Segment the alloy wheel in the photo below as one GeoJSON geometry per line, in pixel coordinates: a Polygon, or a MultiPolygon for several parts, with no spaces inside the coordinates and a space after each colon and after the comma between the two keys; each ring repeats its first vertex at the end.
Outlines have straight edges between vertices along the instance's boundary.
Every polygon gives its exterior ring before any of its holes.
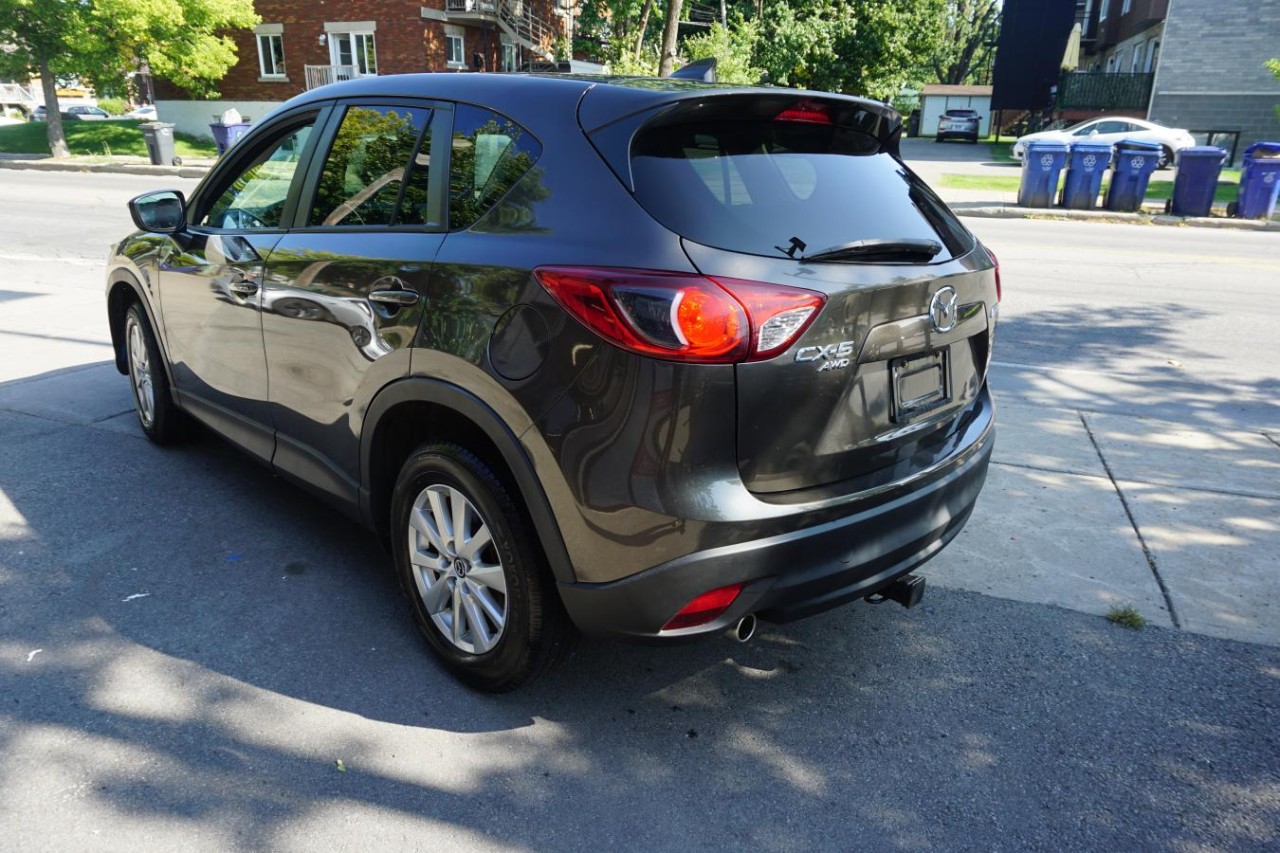
{"type": "Polygon", "coordinates": [[[130,318],[127,339],[131,382],[141,421],[145,427],[150,427],[155,421],[155,394],[149,354],[141,324],[130,318]]]}
{"type": "Polygon", "coordinates": [[[414,582],[426,612],[435,626],[454,647],[468,654],[483,654],[493,649],[501,638],[507,619],[507,588],[503,565],[492,537],[491,528],[477,508],[465,494],[452,486],[436,484],[421,490],[410,509],[408,552],[414,582]]]}

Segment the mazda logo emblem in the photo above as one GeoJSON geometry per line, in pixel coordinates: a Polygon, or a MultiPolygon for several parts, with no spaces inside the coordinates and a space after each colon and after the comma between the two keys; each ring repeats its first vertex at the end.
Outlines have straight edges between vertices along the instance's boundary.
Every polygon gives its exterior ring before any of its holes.
{"type": "Polygon", "coordinates": [[[945,286],[937,291],[932,298],[929,309],[929,313],[934,329],[940,333],[949,332],[956,327],[957,317],[957,292],[952,286],[945,286]]]}

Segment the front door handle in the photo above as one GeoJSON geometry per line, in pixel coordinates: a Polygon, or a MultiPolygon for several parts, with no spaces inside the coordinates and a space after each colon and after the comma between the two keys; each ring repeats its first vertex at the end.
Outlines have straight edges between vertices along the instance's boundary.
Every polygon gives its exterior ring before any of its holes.
{"type": "Polygon", "coordinates": [[[367,298],[372,302],[401,307],[415,305],[419,298],[419,294],[415,291],[409,290],[379,290],[369,293],[367,298]]]}

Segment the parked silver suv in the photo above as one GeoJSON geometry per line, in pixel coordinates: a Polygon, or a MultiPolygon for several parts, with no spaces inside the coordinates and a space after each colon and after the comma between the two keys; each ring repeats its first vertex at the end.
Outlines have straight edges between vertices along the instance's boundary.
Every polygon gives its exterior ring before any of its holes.
{"type": "Polygon", "coordinates": [[[900,116],[884,104],[840,95],[647,79],[438,74],[370,77],[313,90],[283,105],[235,145],[191,196],[155,191],[130,203],[139,231],[117,245],[108,270],[108,310],[118,369],[130,377],[142,429],[157,443],[177,440],[188,417],[204,423],[273,469],[369,525],[386,543],[413,614],[433,654],[465,683],[490,691],[513,689],[565,655],[578,632],[667,643],[751,629],[757,617],[785,622],[873,595],[913,605],[924,585],[908,573],[940,551],[964,526],[984,482],[995,433],[986,380],[1000,292],[995,260],[899,158],[900,116]]]}
{"type": "Polygon", "coordinates": [[[950,139],[956,139],[967,140],[972,143],[978,143],[981,117],[977,112],[971,109],[950,109],[945,111],[939,120],[935,141],[940,142],[950,139]]]}

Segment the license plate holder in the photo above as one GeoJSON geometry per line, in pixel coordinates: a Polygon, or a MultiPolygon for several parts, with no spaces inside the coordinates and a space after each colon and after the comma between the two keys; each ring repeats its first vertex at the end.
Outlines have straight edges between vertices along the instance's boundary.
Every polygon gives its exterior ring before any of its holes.
{"type": "Polygon", "coordinates": [[[893,398],[893,422],[900,423],[911,421],[948,403],[951,399],[950,376],[948,360],[949,354],[948,349],[944,349],[893,359],[890,364],[893,398]]]}

